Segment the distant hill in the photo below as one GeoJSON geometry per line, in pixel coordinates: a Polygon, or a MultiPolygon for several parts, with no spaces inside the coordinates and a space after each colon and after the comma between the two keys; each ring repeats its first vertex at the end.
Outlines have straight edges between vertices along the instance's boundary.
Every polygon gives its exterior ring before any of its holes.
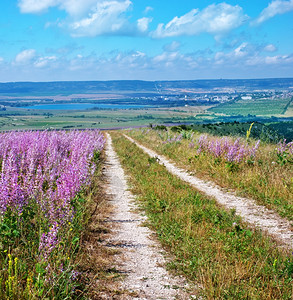
{"type": "Polygon", "coordinates": [[[47,82],[18,82],[0,83],[0,94],[20,94],[24,95],[41,94],[86,93],[128,91],[155,92],[159,90],[162,91],[173,88],[178,89],[197,89],[212,90],[218,88],[226,88],[252,90],[277,89],[288,89],[293,86],[293,78],[277,78],[275,79],[233,79],[205,80],[193,80],[171,81],[151,81],[129,80],[103,81],[69,81],[47,82]]]}

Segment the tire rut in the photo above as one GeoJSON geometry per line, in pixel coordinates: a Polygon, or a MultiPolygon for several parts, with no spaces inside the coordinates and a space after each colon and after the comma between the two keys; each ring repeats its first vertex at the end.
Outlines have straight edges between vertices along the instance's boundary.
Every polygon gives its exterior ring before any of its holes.
{"type": "Polygon", "coordinates": [[[128,291],[130,295],[121,295],[119,299],[196,299],[196,297],[191,295],[188,291],[189,287],[185,279],[181,276],[174,277],[169,274],[164,267],[166,262],[164,253],[152,236],[154,233],[146,227],[142,227],[146,217],[134,212],[137,208],[134,202],[134,196],[129,192],[123,169],[113,148],[110,135],[107,133],[106,154],[108,165],[105,174],[108,181],[108,187],[106,192],[111,195],[114,212],[112,217],[106,221],[115,224],[110,240],[106,241],[106,246],[115,249],[120,249],[122,253],[122,257],[118,256],[119,262],[119,267],[126,276],[122,283],[122,289],[128,291]]]}
{"type": "Polygon", "coordinates": [[[150,156],[158,158],[160,164],[164,165],[168,171],[194,187],[199,191],[215,199],[220,204],[229,209],[235,209],[237,215],[241,216],[243,220],[253,227],[257,227],[270,235],[281,245],[286,248],[293,249],[293,235],[292,226],[289,221],[281,217],[272,210],[270,210],[263,206],[256,204],[255,200],[237,196],[233,193],[224,191],[222,188],[212,182],[202,180],[194,176],[189,175],[187,171],[178,167],[163,156],[158,154],[154,151],[140,144],[130,137],[124,134],[125,137],[130,141],[134,143],[141,149],[150,156]]]}

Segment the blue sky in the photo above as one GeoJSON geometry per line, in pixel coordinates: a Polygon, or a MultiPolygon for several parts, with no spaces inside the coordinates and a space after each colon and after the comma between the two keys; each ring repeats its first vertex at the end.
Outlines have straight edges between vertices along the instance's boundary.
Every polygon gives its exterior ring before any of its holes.
{"type": "Polygon", "coordinates": [[[126,79],[159,80],[242,78],[293,77],[293,0],[275,0],[271,1],[261,0],[215,1],[199,0],[26,0],[0,0],[0,81],[44,81],[67,80],[107,80],[126,79]]]}

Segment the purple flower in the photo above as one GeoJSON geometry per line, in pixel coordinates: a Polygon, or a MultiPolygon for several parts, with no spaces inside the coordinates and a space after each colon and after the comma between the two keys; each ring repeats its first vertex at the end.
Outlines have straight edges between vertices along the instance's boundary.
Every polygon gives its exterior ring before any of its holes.
{"type": "Polygon", "coordinates": [[[55,222],[47,234],[44,233],[42,234],[40,242],[39,247],[40,256],[46,260],[47,260],[49,256],[51,253],[59,243],[58,236],[57,238],[58,232],[59,227],[57,223],[58,222],[55,222]]]}
{"type": "Polygon", "coordinates": [[[21,215],[25,207],[30,208],[36,205],[41,213],[40,219],[43,219],[43,228],[49,225],[50,229],[40,237],[39,251],[42,257],[47,258],[59,242],[57,236],[59,228],[68,221],[72,220],[74,213],[71,201],[83,187],[87,186],[90,182],[96,166],[92,161],[94,151],[101,151],[105,143],[105,137],[97,130],[91,131],[42,131],[12,132],[1,134],[0,145],[0,215],[4,215],[8,208],[16,215],[21,215]]]}
{"type": "Polygon", "coordinates": [[[240,139],[233,140],[226,137],[222,138],[212,137],[210,138],[206,135],[201,135],[197,141],[197,154],[204,152],[213,156],[216,158],[222,158],[229,162],[235,162],[239,163],[246,160],[249,157],[254,157],[259,146],[260,141],[257,141],[254,147],[250,147],[245,143],[241,143],[240,139]]]}

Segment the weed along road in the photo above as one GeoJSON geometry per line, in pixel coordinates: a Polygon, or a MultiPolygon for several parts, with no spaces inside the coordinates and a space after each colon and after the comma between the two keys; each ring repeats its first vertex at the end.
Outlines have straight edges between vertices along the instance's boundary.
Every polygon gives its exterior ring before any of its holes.
{"type": "MultiPolygon", "coordinates": [[[[279,235],[280,231],[272,237],[263,231],[270,229],[269,222],[263,228],[263,223],[256,224],[251,218],[249,223],[237,210],[228,208],[216,201],[216,197],[228,197],[223,191],[211,185],[201,186],[205,193],[199,191],[199,188],[188,182],[193,177],[168,162],[161,156],[124,135],[122,131],[110,132],[115,151],[126,176],[126,180],[140,211],[144,212],[147,218],[145,224],[155,232],[155,237],[162,245],[170,257],[167,261],[168,268],[177,274],[182,274],[188,282],[195,286],[188,298],[178,296],[179,299],[189,299],[193,297],[212,299],[290,299],[292,292],[292,268],[293,264],[291,243],[289,243],[290,231],[284,227],[285,235],[279,235]],[[216,189],[217,195],[206,195],[211,190],[216,189]]],[[[146,130],[137,130],[138,134],[143,141],[148,141],[145,145],[154,148],[157,147],[148,140],[146,130]]],[[[137,226],[138,217],[130,217],[123,213],[125,220],[135,220],[131,222],[119,222],[123,225],[129,223],[137,226]]],[[[136,242],[132,244],[127,241],[125,249],[139,243],[140,247],[131,247],[142,249],[143,242],[136,242]]],[[[273,216],[260,214],[261,218],[275,221],[275,212],[273,216]]],[[[230,198],[235,195],[229,194],[230,202],[248,206],[236,199],[230,198]]],[[[144,286],[138,279],[142,275],[134,275],[139,288],[144,286]]],[[[129,271],[129,275],[125,279],[125,283],[133,277],[129,271]]],[[[117,204],[118,212],[124,209],[117,204]]],[[[127,269],[127,258],[123,264],[127,269]]],[[[134,230],[129,227],[126,231],[134,230]]],[[[133,269],[129,263],[129,270],[133,269]]],[[[149,135],[157,133],[153,131],[149,135]]],[[[133,133],[129,131],[128,136],[133,133]]]]}
{"type": "Polygon", "coordinates": [[[138,207],[134,204],[134,196],[129,192],[124,173],[114,150],[113,150],[111,137],[107,133],[107,142],[106,146],[107,162],[108,167],[105,174],[109,183],[107,193],[112,196],[112,200],[115,210],[109,221],[117,225],[113,231],[113,234],[108,242],[109,247],[121,249],[121,256],[119,256],[119,268],[127,275],[122,282],[122,286],[123,290],[127,290],[129,294],[125,299],[189,299],[191,294],[187,292],[188,288],[186,280],[181,276],[171,276],[164,267],[166,261],[162,253],[162,249],[152,236],[153,232],[148,228],[143,226],[146,217],[137,212],[138,207]]]}
{"type": "Polygon", "coordinates": [[[293,249],[293,234],[292,227],[289,221],[278,216],[275,212],[257,204],[251,199],[239,197],[232,193],[223,191],[220,187],[211,182],[204,181],[188,174],[185,170],[179,168],[164,157],[140,144],[130,137],[126,135],[123,135],[129,140],[134,143],[146,153],[152,157],[157,158],[159,163],[164,165],[168,171],[177,176],[181,179],[190,184],[200,191],[211,197],[215,198],[217,202],[229,209],[235,209],[237,214],[241,216],[244,220],[252,226],[258,227],[273,237],[285,246],[293,249]]]}

